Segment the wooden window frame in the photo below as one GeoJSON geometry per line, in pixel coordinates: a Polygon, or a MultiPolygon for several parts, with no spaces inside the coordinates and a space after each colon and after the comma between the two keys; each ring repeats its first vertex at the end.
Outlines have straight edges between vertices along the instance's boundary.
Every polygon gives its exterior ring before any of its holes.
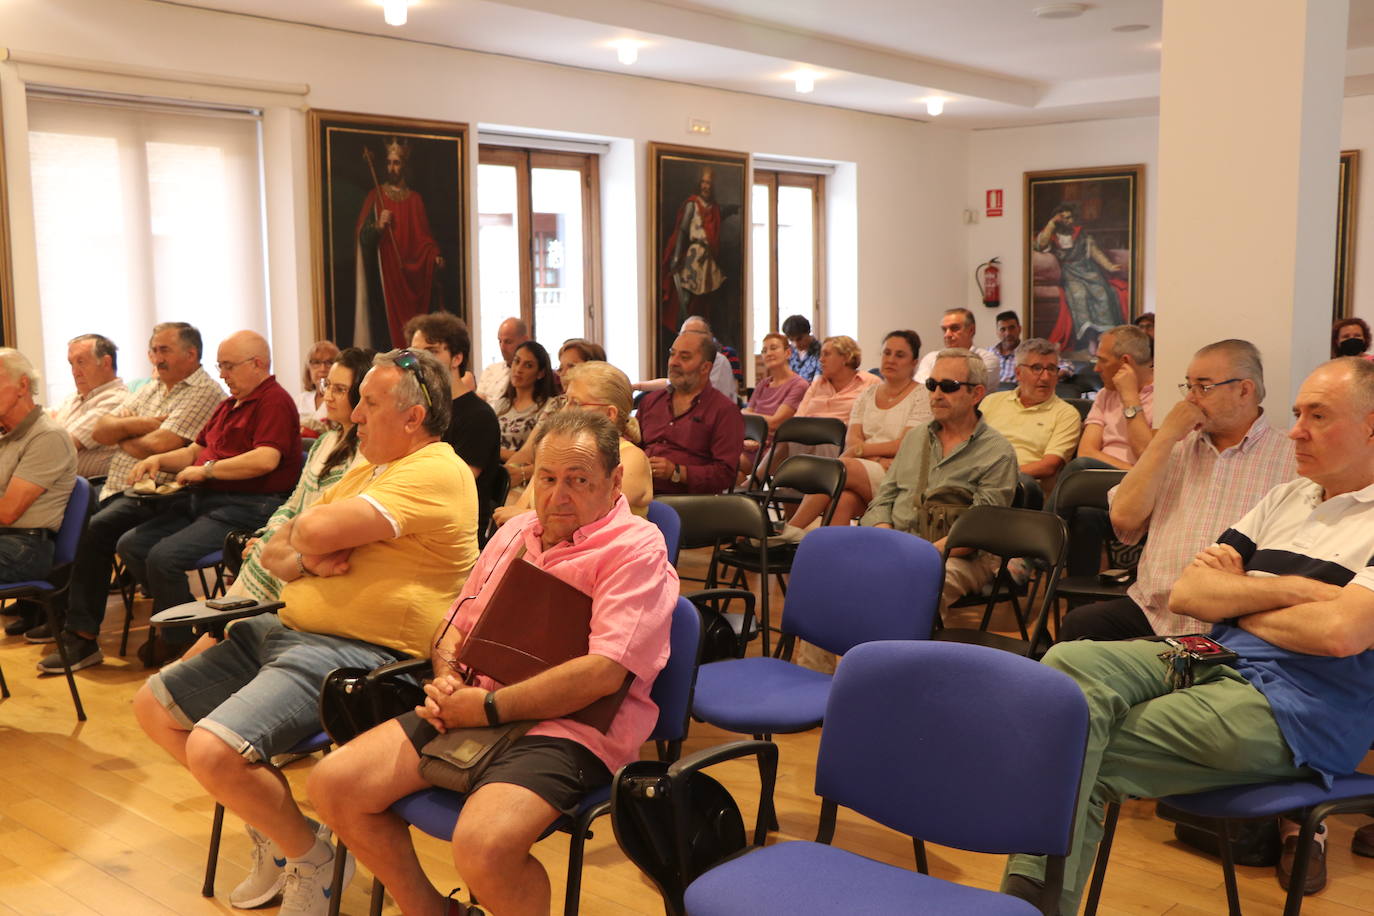
{"type": "Polygon", "coordinates": [[[778,295],[778,187],[804,187],[812,190],[813,212],[813,335],[819,339],[825,326],[825,176],[820,174],[786,172],[755,168],[753,172],[753,186],[767,186],[769,199],[768,222],[769,306],[770,332],[778,331],[780,323],[778,295]]]}

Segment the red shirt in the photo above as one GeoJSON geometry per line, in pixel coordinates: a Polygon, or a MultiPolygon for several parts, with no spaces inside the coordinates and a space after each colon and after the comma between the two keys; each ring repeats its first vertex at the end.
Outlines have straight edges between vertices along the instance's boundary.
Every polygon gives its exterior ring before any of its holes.
{"type": "Polygon", "coordinates": [[[218,405],[195,440],[202,448],[195,465],[203,465],[208,461],[233,457],[263,446],[272,447],[282,454],[276,468],[264,475],[240,480],[211,479],[205,483],[207,489],[225,492],[266,493],[291,493],[301,473],[302,453],[298,409],[291,395],[277,383],[274,376],[270,376],[238,401],[231,395],[218,405]]]}
{"type": "Polygon", "coordinates": [[[718,493],[734,486],[744,437],[743,418],[737,405],[708,383],[693,400],[687,411],[679,416],[673,416],[671,388],[649,393],[641,401],[637,415],[642,437],[641,444],[646,456],[665,458],[685,468],[686,480],[676,484],[664,479],[654,479],[654,490],[658,493],[718,493]]]}

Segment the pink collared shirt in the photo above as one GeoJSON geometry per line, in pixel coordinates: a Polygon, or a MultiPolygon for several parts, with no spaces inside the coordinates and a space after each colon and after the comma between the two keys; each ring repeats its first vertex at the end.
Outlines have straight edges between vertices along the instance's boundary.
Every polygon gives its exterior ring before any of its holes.
{"type": "MultiPolygon", "coordinates": [[[[1125,417],[1123,400],[1120,394],[1112,389],[1103,388],[1099,392],[1084,422],[1084,426],[1097,424],[1103,427],[1101,451],[1133,466],[1140,457],[1131,448],[1128,430],[1129,420],[1125,417]]],[[[1140,408],[1146,422],[1152,426],[1153,415],[1152,402],[1154,388],[1152,383],[1143,387],[1139,392],[1140,408]]]]}
{"type": "MultiPolygon", "coordinates": [[[[1162,471],[1163,477],[1147,527],[1149,538],[1139,564],[1136,579],[1127,594],[1140,607],[1158,635],[1174,635],[1206,631],[1211,625],[1167,610],[1170,591],[1190,561],[1253,508],[1273,487],[1297,477],[1293,443],[1281,430],[1274,430],[1262,415],[1256,419],[1241,442],[1219,453],[1208,436],[1195,430],[1175,445],[1162,471]]],[[[1116,534],[1125,543],[1138,543],[1147,530],[1125,531],[1117,527],[1116,534]]]]}
{"type": "MultiPolygon", "coordinates": [[[[528,734],[567,738],[589,748],[612,772],[638,757],[639,748],[653,731],[659,712],[649,695],[653,680],[668,660],[672,613],[679,594],[679,578],[668,560],[663,538],[656,526],[632,514],[623,495],[607,515],[576,530],[571,538],[545,550],[540,541],[543,529],[534,512],[523,513],[506,523],[487,544],[450,612],[454,627],[467,634],[484,608],[489,592],[484,586],[495,583],[524,546],[523,559],[593,597],[588,653],[612,659],[636,676],[607,734],[565,717],[538,723],[528,734]]],[[[476,684],[488,690],[500,686],[487,677],[479,677],[476,684]]]]}

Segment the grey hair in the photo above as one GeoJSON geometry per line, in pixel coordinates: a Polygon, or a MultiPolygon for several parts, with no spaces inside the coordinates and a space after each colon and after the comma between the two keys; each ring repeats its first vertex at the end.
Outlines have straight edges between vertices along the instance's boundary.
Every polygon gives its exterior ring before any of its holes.
{"type": "Polygon", "coordinates": [[[86,333],[73,338],[68,343],[68,347],[83,341],[89,340],[93,342],[92,353],[93,357],[98,360],[108,356],[111,361],[111,370],[117,372],[117,346],[113,341],[103,335],[96,333],[86,333]]]}
{"type": "Polygon", "coordinates": [[[1240,339],[1226,339],[1206,345],[1193,354],[1195,358],[1217,353],[1222,355],[1230,362],[1232,376],[1250,380],[1255,384],[1257,401],[1264,401],[1265,389],[1261,353],[1253,343],[1240,339]]]}
{"type": "Polygon", "coordinates": [[[1374,412],[1374,361],[1368,360],[1359,355],[1353,357],[1339,357],[1328,362],[1318,368],[1333,367],[1344,367],[1349,370],[1351,379],[1351,397],[1360,412],[1374,412]]]}
{"type": "Polygon", "coordinates": [[[710,365],[714,363],[718,350],[716,343],[710,332],[695,329],[680,332],[680,336],[691,334],[701,340],[700,349],[704,364],[710,365]]]}
{"type": "Polygon", "coordinates": [[[7,347],[0,347],[0,364],[16,383],[21,378],[28,378],[30,385],[30,393],[36,400],[40,391],[41,378],[38,372],[27,357],[15,349],[7,347]]]}
{"type": "Polygon", "coordinates": [[[1153,350],[1150,337],[1144,330],[1132,324],[1117,326],[1105,332],[1102,336],[1112,335],[1114,353],[1118,358],[1128,354],[1134,362],[1144,367],[1153,365],[1153,350]]]}
{"type": "Polygon", "coordinates": [[[160,333],[170,330],[176,331],[179,341],[184,349],[195,349],[198,359],[203,358],[204,351],[202,337],[198,329],[186,322],[163,322],[154,326],[150,339],[160,333]]]}
{"type": "Polygon", "coordinates": [[[964,359],[968,368],[968,376],[967,381],[973,385],[986,387],[987,377],[987,365],[980,356],[965,348],[947,348],[939,351],[936,356],[936,360],[951,358],[964,359]]]}
{"type": "Polygon", "coordinates": [[[403,411],[417,405],[425,409],[424,429],[431,435],[443,436],[449,425],[451,414],[451,390],[448,370],[428,351],[411,349],[406,351],[417,358],[420,374],[399,367],[396,361],[404,351],[397,349],[375,355],[372,367],[393,367],[399,369],[400,377],[394,389],[398,409],[403,411]]]}
{"type": "Polygon", "coordinates": [[[549,416],[535,431],[533,445],[534,453],[538,454],[540,444],[552,434],[575,439],[585,435],[591,437],[607,474],[611,474],[620,463],[620,431],[612,420],[603,414],[578,410],[562,410],[549,416]]]}
{"type": "Polygon", "coordinates": [[[942,313],[946,316],[955,315],[960,315],[965,327],[972,328],[976,327],[976,317],[972,311],[963,307],[948,308],[942,313]]]}
{"type": "Polygon", "coordinates": [[[1014,353],[1016,362],[1020,364],[1031,355],[1046,355],[1058,358],[1060,350],[1058,345],[1044,338],[1028,338],[1019,344],[1014,353]]]}

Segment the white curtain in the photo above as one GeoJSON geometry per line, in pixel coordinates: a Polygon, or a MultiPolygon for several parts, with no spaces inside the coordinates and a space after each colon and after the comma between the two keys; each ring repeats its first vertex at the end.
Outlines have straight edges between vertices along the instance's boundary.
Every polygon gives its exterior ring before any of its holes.
{"type": "Polygon", "coordinates": [[[254,113],[215,112],[106,101],[56,99],[30,94],[28,111],[30,147],[48,404],[55,404],[75,387],[66,371],[66,341],[81,333],[102,333],[119,345],[119,374],[128,382],[151,374],[145,351],[152,326],[161,321],[188,321],[201,330],[205,346],[204,361],[212,375],[218,343],[236,330],[248,328],[269,336],[259,120],[254,113]]]}

